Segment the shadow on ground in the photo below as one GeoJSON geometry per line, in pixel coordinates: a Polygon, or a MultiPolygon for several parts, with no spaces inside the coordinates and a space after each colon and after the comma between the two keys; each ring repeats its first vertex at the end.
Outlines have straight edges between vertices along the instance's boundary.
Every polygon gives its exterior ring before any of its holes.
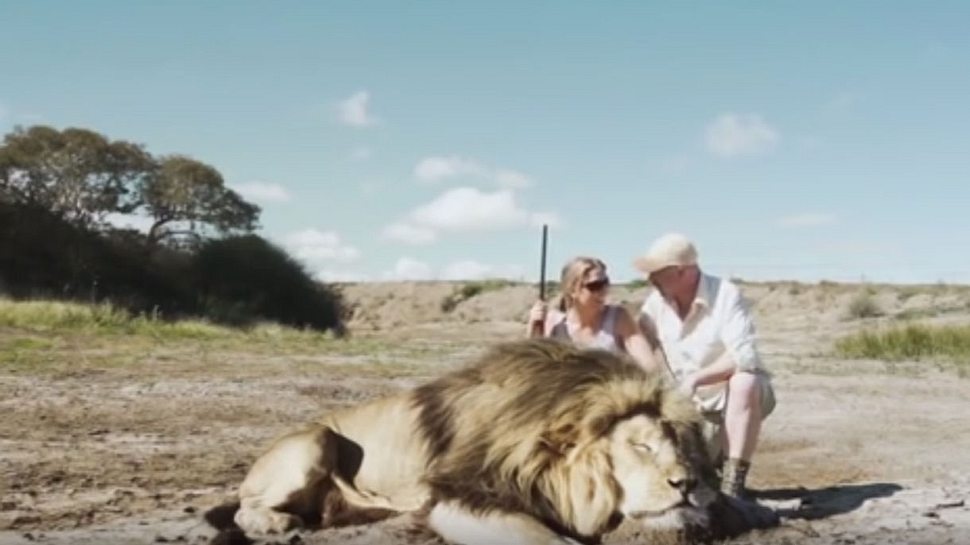
{"type": "Polygon", "coordinates": [[[889,497],[903,488],[899,485],[890,483],[837,485],[813,490],[805,487],[773,489],[751,491],[753,496],[761,500],[800,500],[797,507],[777,509],[778,516],[789,519],[814,520],[851,512],[857,509],[869,499],[889,497]]]}

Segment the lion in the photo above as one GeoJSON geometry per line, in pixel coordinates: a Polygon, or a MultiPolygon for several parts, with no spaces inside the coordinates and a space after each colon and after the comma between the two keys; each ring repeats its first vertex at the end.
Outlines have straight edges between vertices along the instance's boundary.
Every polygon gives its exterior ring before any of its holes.
{"type": "Polygon", "coordinates": [[[701,432],[701,419],[690,401],[622,356],[544,338],[500,343],[469,364],[404,393],[340,411],[304,429],[280,437],[255,461],[239,488],[235,523],[249,538],[284,533],[299,527],[327,527],[370,521],[405,512],[418,513],[427,526],[446,541],[468,545],[491,543],[595,543],[625,520],[659,528],[707,524],[708,508],[717,497],[701,432]]]}

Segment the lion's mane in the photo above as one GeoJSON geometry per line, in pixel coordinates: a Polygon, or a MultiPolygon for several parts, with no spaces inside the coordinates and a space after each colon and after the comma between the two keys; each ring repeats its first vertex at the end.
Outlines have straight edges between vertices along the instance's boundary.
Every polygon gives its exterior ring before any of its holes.
{"type": "Polygon", "coordinates": [[[611,475],[611,462],[602,439],[619,419],[641,413],[660,420],[665,434],[680,442],[685,455],[702,457],[705,451],[699,433],[699,417],[689,401],[663,388],[659,377],[652,376],[623,357],[601,350],[585,350],[557,341],[539,340],[498,345],[464,368],[415,389],[412,402],[419,413],[419,430],[429,449],[428,481],[436,500],[453,500],[474,511],[522,512],[530,514],[560,532],[584,541],[608,530],[619,522],[617,510],[622,491],[611,475]]]}

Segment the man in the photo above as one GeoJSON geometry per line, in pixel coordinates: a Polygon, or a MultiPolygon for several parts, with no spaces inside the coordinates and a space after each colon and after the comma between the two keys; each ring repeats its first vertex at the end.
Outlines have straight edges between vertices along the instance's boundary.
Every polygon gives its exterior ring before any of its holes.
{"type": "Polygon", "coordinates": [[[704,273],[698,265],[698,254],[694,244],[682,234],[670,233],[657,238],[644,256],[637,258],[633,263],[656,289],[648,295],[641,309],[640,324],[648,338],[661,352],[660,357],[684,393],[693,397],[699,409],[715,427],[720,455],[726,457],[722,471],[721,492],[734,498],[745,496],[745,481],[757,443],[763,419],[774,410],[775,399],[770,377],[762,365],[755,342],[755,328],[748,308],[737,287],[732,282],[704,273]]]}

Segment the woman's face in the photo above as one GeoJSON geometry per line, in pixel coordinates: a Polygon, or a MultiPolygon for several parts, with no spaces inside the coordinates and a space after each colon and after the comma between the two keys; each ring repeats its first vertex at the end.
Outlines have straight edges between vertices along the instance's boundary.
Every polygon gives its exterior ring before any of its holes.
{"type": "Polygon", "coordinates": [[[598,305],[599,306],[605,304],[610,282],[605,270],[597,268],[591,268],[583,277],[573,291],[573,299],[578,306],[598,305]]]}

